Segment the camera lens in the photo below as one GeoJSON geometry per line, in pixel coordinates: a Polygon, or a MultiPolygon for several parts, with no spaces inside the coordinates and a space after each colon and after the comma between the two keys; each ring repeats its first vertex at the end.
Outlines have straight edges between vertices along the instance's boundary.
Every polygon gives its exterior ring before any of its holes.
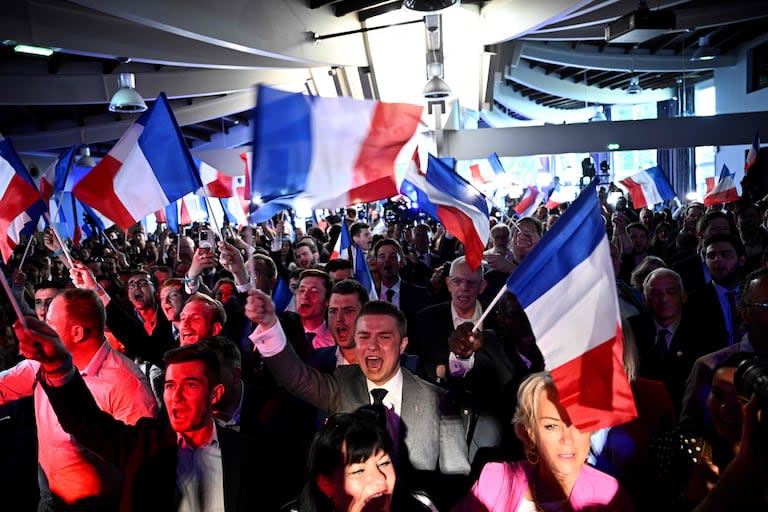
{"type": "Polygon", "coordinates": [[[741,362],[738,366],[735,373],[734,380],[737,388],[741,394],[748,397],[755,393],[757,393],[764,404],[768,404],[768,357],[762,356],[755,356],[741,362]]]}

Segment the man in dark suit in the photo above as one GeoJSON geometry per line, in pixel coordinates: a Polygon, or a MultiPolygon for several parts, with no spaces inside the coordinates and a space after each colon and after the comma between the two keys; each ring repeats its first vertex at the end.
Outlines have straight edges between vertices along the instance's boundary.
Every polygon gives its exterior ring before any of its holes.
{"type": "Polygon", "coordinates": [[[702,355],[714,350],[711,344],[698,328],[697,319],[684,312],[683,305],[687,298],[680,275],[668,268],[659,268],[650,273],[644,281],[643,292],[644,300],[649,311],[628,318],[636,339],[640,360],[640,375],[644,377],[664,381],[676,410],[680,411],[686,379],[696,359],[702,355]]]}
{"type": "Polygon", "coordinates": [[[383,405],[387,411],[387,426],[396,447],[397,456],[405,481],[425,487],[450,501],[459,495],[446,497],[446,493],[463,492],[461,486],[445,486],[450,474],[463,482],[470,469],[462,419],[452,405],[446,392],[401,368],[400,358],[408,343],[405,318],[401,311],[391,304],[383,301],[371,301],[362,308],[356,322],[355,340],[358,365],[338,366],[332,375],[323,373],[303,363],[288,343],[277,319],[271,299],[259,291],[250,291],[245,314],[258,326],[250,338],[280,385],[325,412],[348,412],[372,403],[383,405]],[[433,486],[442,480],[442,489],[433,486]]]}
{"type": "Polygon", "coordinates": [[[120,503],[120,511],[166,511],[179,509],[240,511],[253,510],[252,493],[261,488],[259,507],[270,501],[269,483],[261,478],[246,484],[242,476],[256,472],[269,479],[269,472],[258,471],[259,451],[237,432],[216,426],[211,409],[223,393],[218,356],[203,345],[195,344],[174,349],[166,354],[166,370],[164,394],[165,413],[155,419],[143,419],[134,426],[126,425],[99,409],[80,374],[72,364],[71,355],[52,330],[40,322],[27,320],[29,328],[16,327],[21,349],[28,357],[41,362],[40,381],[63,428],[81,443],[121,469],[124,481],[120,503]]]}
{"type": "Polygon", "coordinates": [[[435,269],[441,265],[445,260],[440,254],[431,250],[431,232],[430,227],[426,224],[419,224],[413,230],[413,243],[412,248],[405,257],[404,266],[401,270],[401,272],[405,278],[420,286],[427,286],[435,269]]]}
{"type": "MultiPolygon", "coordinates": [[[[377,292],[380,299],[391,303],[396,306],[405,314],[409,328],[408,335],[412,334],[416,314],[422,309],[433,303],[426,288],[401,279],[399,272],[404,259],[401,247],[394,239],[385,239],[378,240],[374,246],[375,265],[380,278],[380,283],[377,292]]],[[[418,356],[418,351],[411,351],[418,356]]]]}
{"type": "MultiPolygon", "coordinates": [[[[310,366],[326,373],[332,373],[336,367],[351,364],[358,364],[354,335],[356,320],[362,308],[369,300],[368,293],[360,283],[352,279],[346,279],[336,283],[331,292],[328,310],[328,327],[336,343],[335,347],[321,347],[310,352],[307,361],[310,366]]],[[[416,374],[420,374],[420,363],[418,357],[404,352],[401,356],[401,365],[416,374]]]]}
{"type": "Polygon", "coordinates": [[[729,234],[715,234],[703,241],[703,250],[706,266],[712,279],[711,281],[691,294],[685,308],[698,320],[703,332],[707,334],[716,348],[722,348],[739,342],[743,333],[736,309],[740,290],[739,282],[741,273],[745,260],[744,248],[739,238],[729,234]]]}

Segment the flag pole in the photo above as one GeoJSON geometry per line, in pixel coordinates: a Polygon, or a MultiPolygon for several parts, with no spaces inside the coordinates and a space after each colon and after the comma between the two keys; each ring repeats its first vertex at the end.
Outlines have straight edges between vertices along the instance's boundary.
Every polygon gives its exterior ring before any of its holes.
{"type": "Polygon", "coordinates": [[[202,189],[204,198],[209,214],[209,218],[216,234],[220,240],[224,241],[223,235],[216,219],[212,208],[209,196],[203,185],[202,189]]]}
{"type": "Polygon", "coordinates": [[[19,269],[22,269],[25,261],[28,255],[32,240],[35,234],[31,234],[28,241],[27,242],[22,258],[19,265],[19,269]]]}
{"type": "Polygon", "coordinates": [[[64,242],[55,226],[51,221],[48,212],[44,212],[44,216],[48,222],[52,232],[57,241],[58,242],[68,264],[69,268],[73,268],[74,264],[69,250],[64,242]]]}
{"type": "Polygon", "coordinates": [[[14,294],[13,293],[4,272],[0,271],[0,278],[2,281],[2,285],[7,295],[13,309],[22,327],[26,330],[27,325],[23,314],[14,294]]]}
{"type": "Polygon", "coordinates": [[[507,291],[506,284],[505,284],[491,302],[478,320],[473,327],[473,332],[478,330],[478,325],[480,325],[490,313],[494,307],[500,300],[507,291]]]}

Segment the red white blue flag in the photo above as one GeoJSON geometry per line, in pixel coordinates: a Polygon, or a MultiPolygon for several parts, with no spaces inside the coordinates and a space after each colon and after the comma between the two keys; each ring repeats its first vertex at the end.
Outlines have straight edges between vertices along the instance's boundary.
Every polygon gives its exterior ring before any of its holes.
{"type": "Polygon", "coordinates": [[[528,217],[533,215],[538,207],[544,201],[544,195],[536,186],[528,186],[522,198],[514,209],[515,212],[519,218],[528,217]]]}
{"type": "Polygon", "coordinates": [[[9,139],[0,139],[0,254],[6,263],[12,258],[13,249],[19,245],[22,234],[30,235],[34,231],[37,221],[46,210],[46,204],[43,200],[34,181],[24,166],[9,139]]]}
{"type": "Polygon", "coordinates": [[[718,182],[713,188],[706,193],[703,200],[703,204],[707,206],[738,201],[740,197],[737,190],[735,180],[735,174],[729,171],[728,167],[724,164],[722,168],[718,182]]]}
{"type": "Polygon", "coordinates": [[[341,229],[337,238],[332,252],[329,259],[337,259],[352,260],[352,240],[346,224],[346,219],[342,219],[341,229]]]}
{"type": "Polygon", "coordinates": [[[451,165],[443,158],[439,158],[429,155],[428,166],[426,178],[427,194],[431,203],[437,206],[437,215],[447,232],[454,235],[464,244],[466,260],[471,269],[476,270],[482,262],[483,253],[490,237],[489,211],[486,199],[478,190],[454,171],[455,162],[451,165]]]}
{"type": "Polygon", "coordinates": [[[666,176],[660,167],[656,166],[637,173],[627,178],[621,180],[617,183],[629,192],[634,208],[638,209],[643,208],[650,208],[657,204],[674,198],[676,195],[666,176]]]}
{"type": "Polygon", "coordinates": [[[197,169],[168,103],[166,96],[163,92],[148,111],[141,115],[109,152],[93,169],[74,186],[73,193],[79,200],[97,210],[125,230],[148,216],[203,186],[197,169]]]}
{"type": "Polygon", "coordinates": [[[423,106],[354,99],[346,97],[324,98],[283,91],[260,85],[255,109],[251,187],[252,207],[251,222],[263,222],[286,208],[294,208],[297,203],[313,208],[333,208],[388,198],[398,194],[395,175],[395,162],[402,148],[413,136],[421,118],[423,106]]]}
{"type": "Polygon", "coordinates": [[[758,153],[760,149],[760,145],[759,130],[757,130],[754,136],[745,161],[744,168],[746,173],[754,164],[757,158],[758,153]]]}
{"type": "Polygon", "coordinates": [[[620,315],[615,281],[608,240],[596,192],[597,180],[593,180],[580,194],[548,233],[510,276],[506,288],[516,296],[526,313],[545,361],[545,367],[552,374],[560,399],[574,425],[582,431],[591,431],[627,422],[637,416],[633,395],[623,365],[623,350],[620,315]]]}

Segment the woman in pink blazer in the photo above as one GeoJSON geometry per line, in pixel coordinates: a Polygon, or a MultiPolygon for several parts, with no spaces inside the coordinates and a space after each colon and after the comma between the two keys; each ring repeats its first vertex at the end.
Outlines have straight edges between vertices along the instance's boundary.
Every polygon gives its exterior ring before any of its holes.
{"type": "Polygon", "coordinates": [[[516,433],[523,443],[527,460],[502,463],[489,463],[484,466],[479,477],[466,497],[454,508],[454,512],[615,511],[632,511],[631,502],[615,479],[585,464],[589,449],[590,433],[580,431],[572,425],[561,403],[549,372],[531,374],[521,385],[518,392],[518,405],[514,419],[516,433]]]}

